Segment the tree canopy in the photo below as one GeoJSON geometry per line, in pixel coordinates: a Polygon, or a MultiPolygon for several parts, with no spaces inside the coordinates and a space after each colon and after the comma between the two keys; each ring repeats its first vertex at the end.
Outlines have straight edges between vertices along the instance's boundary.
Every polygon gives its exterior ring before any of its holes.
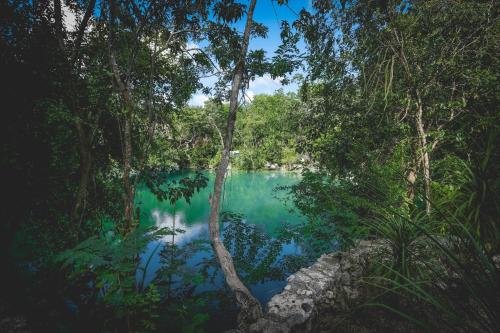
{"type": "Polygon", "coordinates": [[[0,91],[2,111],[1,171],[5,192],[1,228],[1,262],[8,272],[1,277],[0,317],[24,316],[31,331],[165,331],[200,332],[208,330],[209,311],[226,304],[231,325],[246,329],[262,316],[262,308],[247,284],[265,280],[265,265],[284,282],[291,269],[308,264],[324,253],[350,248],[363,239],[383,239],[389,246],[388,258],[370,272],[367,294],[380,306],[367,314],[365,325],[379,312],[388,319],[395,314],[414,330],[493,332],[499,320],[494,308],[499,304],[498,265],[493,262],[500,252],[499,67],[500,42],[499,3],[491,0],[318,0],[293,11],[291,0],[165,0],[8,0],[0,2],[0,91]],[[241,215],[223,210],[225,186],[231,170],[295,172],[299,179],[294,185],[278,187],[307,220],[299,225],[286,225],[269,239],[241,215]],[[203,241],[180,245],[174,239],[183,232],[175,216],[178,202],[189,204],[207,185],[214,187],[206,203],[211,213],[205,217],[211,248],[203,241]],[[159,203],[168,201],[174,209],[170,227],[146,226],[136,191],[146,187],[159,203]],[[151,284],[143,284],[146,273],[144,254],[153,247],[160,248],[162,267],[151,284]],[[280,83],[280,89],[271,94],[253,94],[250,87],[256,79],[266,77],[280,83]],[[280,22],[278,32],[265,25],[269,17],[256,15],[256,5],[266,6],[274,21],[279,21],[277,7],[293,13],[280,22]],[[217,285],[217,273],[233,293],[211,291],[207,300],[195,291],[202,282],[217,285]],[[281,252],[286,243],[300,246],[300,256],[294,259],[281,252]],[[211,257],[192,270],[186,268],[194,256],[207,252],[211,257]],[[274,33],[282,38],[272,54],[266,51],[266,42],[274,33]],[[191,102],[193,94],[204,94],[206,102],[195,107],[191,102]],[[457,288],[439,289],[431,281],[441,281],[457,288]],[[183,179],[175,178],[185,170],[195,171],[183,179]],[[256,268],[241,258],[246,256],[256,261],[256,268]],[[277,270],[277,261],[291,266],[277,270]],[[446,261],[448,272],[435,262],[446,261]],[[418,320],[412,320],[411,313],[422,314],[418,320]]]}

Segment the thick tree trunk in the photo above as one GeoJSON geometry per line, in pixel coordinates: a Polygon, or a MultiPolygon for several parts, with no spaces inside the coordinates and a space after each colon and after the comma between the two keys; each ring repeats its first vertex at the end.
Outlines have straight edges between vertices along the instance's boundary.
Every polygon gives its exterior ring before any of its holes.
{"type": "Polygon", "coordinates": [[[64,48],[63,32],[62,11],[61,0],[55,0],[53,1],[54,9],[54,14],[55,26],[56,34],[60,50],[64,52],[65,46],[64,48]]]}
{"type": "Polygon", "coordinates": [[[427,144],[427,136],[424,128],[423,121],[423,108],[421,99],[418,96],[417,110],[416,121],[416,125],[420,147],[420,161],[422,165],[423,174],[424,182],[424,186],[426,206],[426,213],[430,215],[431,209],[431,187],[430,164],[430,158],[428,149],[427,144]]]}
{"type": "Polygon", "coordinates": [[[243,36],[243,42],[239,60],[236,66],[232,82],[229,111],[223,151],[221,160],[217,169],[214,187],[214,192],[210,199],[211,210],[209,221],[209,228],[212,245],[228,285],[234,294],[240,308],[240,312],[238,318],[238,325],[244,329],[263,315],[260,303],[252,295],[239,278],[234,266],[232,258],[230,254],[225,247],[220,237],[219,222],[219,210],[223,184],[229,161],[238,104],[238,97],[241,86],[249,40],[256,0],[252,0],[249,6],[246,24],[243,36]]]}

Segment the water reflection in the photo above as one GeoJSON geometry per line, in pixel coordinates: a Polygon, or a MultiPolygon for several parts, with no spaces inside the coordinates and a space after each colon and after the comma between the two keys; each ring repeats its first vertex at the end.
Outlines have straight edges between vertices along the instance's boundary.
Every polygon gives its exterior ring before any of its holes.
{"type": "MultiPolygon", "coordinates": [[[[140,211],[141,225],[166,228],[170,231],[166,236],[149,244],[141,255],[136,277],[139,289],[153,283],[164,297],[162,301],[166,313],[161,318],[176,318],[176,323],[167,320],[161,330],[165,332],[179,332],[180,328],[200,321],[205,313],[209,321],[204,324],[206,332],[219,332],[234,327],[237,310],[209,242],[208,227],[209,206],[208,197],[213,187],[214,175],[207,172],[208,186],[190,198],[188,203],[183,197],[175,201],[161,200],[146,186],[138,187],[136,205],[140,211]]],[[[232,255],[238,273],[246,285],[262,304],[267,303],[272,296],[281,291],[287,277],[310,261],[304,254],[306,248],[301,245],[295,227],[301,224],[305,219],[290,202],[286,202],[284,192],[275,188],[296,184],[300,178],[297,174],[281,172],[236,172],[232,171],[226,180],[224,187],[222,210],[226,212],[221,219],[221,236],[226,247],[232,255]]],[[[170,176],[160,189],[166,191],[173,184],[178,186],[183,178],[194,173],[180,173],[170,176]]]]}
{"type": "MultiPolygon", "coordinates": [[[[273,295],[281,290],[285,284],[285,279],[300,267],[297,265],[290,265],[290,258],[297,258],[296,263],[303,263],[299,258],[303,258],[301,247],[291,239],[286,237],[282,237],[279,232],[273,237],[266,233],[264,229],[256,225],[249,224],[245,221],[243,216],[232,213],[227,213],[224,217],[225,223],[223,231],[223,240],[226,247],[232,255],[234,262],[239,274],[244,281],[250,288],[252,292],[262,303],[266,303],[273,295]]],[[[286,228],[285,224],[282,228],[286,228]]]]}
{"type": "Polygon", "coordinates": [[[175,215],[155,209],[150,213],[155,222],[155,226],[159,228],[165,228],[171,231],[170,233],[157,240],[150,242],[140,257],[139,268],[136,274],[137,283],[143,288],[150,284],[157,277],[157,273],[164,264],[161,260],[161,254],[168,245],[182,246],[196,239],[208,239],[208,226],[204,223],[189,225],[185,224],[185,217],[183,212],[177,212],[175,215]]]}
{"type": "MultiPolygon", "coordinates": [[[[286,277],[304,264],[301,247],[282,230],[304,219],[285,202],[279,192],[275,191],[275,187],[295,184],[299,179],[297,175],[278,172],[233,173],[226,181],[223,208],[228,212],[223,215],[221,228],[223,241],[232,255],[239,274],[255,296],[264,304],[284,287],[286,277]],[[234,214],[235,210],[244,214],[234,214]]],[[[209,242],[207,221],[209,212],[208,197],[214,177],[208,173],[209,182],[208,187],[192,197],[190,203],[180,200],[173,204],[163,201],[158,201],[146,187],[138,191],[137,205],[141,212],[141,220],[161,228],[167,228],[173,232],[160,239],[150,243],[141,256],[137,276],[138,285],[144,287],[153,282],[164,290],[164,294],[172,298],[177,297],[184,300],[194,295],[214,294],[219,301],[222,293],[226,293],[225,284],[209,242]]]]}
{"type": "Polygon", "coordinates": [[[177,233],[170,235],[165,236],[161,241],[170,241],[178,245],[181,245],[190,240],[194,238],[198,237],[202,234],[206,235],[207,233],[208,227],[206,223],[201,223],[190,225],[185,224],[185,217],[184,212],[178,212],[173,215],[167,212],[162,212],[156,209],[151,213],[151,214],[155,222],[155,226],[159,228],[168,228],[172,230],[179,229],[177,233]]]}
{"type": "MultiPolygon", "coordinates": [[[[148,244],[140,259],[140,263],[137,278],[139,285],[145,287],[153,281],[157,284],[169,289],[168,295],[185,289],[189,285],[195,284],[193,291],[200,293],[224,287],[223,277],[213,254],[209,241],[207,224],[186,225],[181,211],[174,216],[168,213],[155,210],[152,213],[157,222],[156,226],[176,231],[148,244]]],[[[241,277],[260,301],[265,303],[284,286],[286,277],[297,269],[303,264],[301,248],[291,239],[279,237],[271,237],[261,228],[247,223],[240,214],[226,213],[224,217],[224,222],[222,226],[222,237],[225,245],[232,255],[236,267],[241,277]]]]}

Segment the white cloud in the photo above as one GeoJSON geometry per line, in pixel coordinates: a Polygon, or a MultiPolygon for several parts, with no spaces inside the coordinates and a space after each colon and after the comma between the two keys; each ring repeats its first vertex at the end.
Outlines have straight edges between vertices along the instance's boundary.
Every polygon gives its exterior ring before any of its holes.
{"type": "MultiPolygon", "coordinates": [[[[275,93],[279,89],[284,89],[284,91],[288,91],[293,90],[294,87],[287,86],[283,86],[280,81],[282,78],[278,77],[274,79],[268,74],[266,74],[263,76],[257,77],[249,83],[249,87],[245,90],[245,94],[244,98],[247,103],[251,102],[256,95],[261,94],[266,94],[271,95],[275,93]]],[[[205,102],[209,100],[209,96],[203,94],[200,92],[193,95],[188,103],[189,105],[194,106],[203,106],[205,102]]],[[[212,86],[215,82],[214,78],[210,78],[210,81],[203,82],[205,86],[212,86]]]]}
{"type": "Polygon", "coordinates": [[[186,50],[189,50],[189,53],[192,54],[196,54],[201,52],[201,47],[197,44],[192,42],[188,42],[186,45],[186,50]]]}
{"type": "Polygon", "coordinates": [[[76,31],[78,27],[77,17],[77,13],[67,6],[64,1],[61,1],[61,8],[63,19],[63,24],[65,28],[69,31],[76,31]]]}
{"type": "Polygon", "coordinates": [[[194,106],[204,106],[204,103],[209,100],[209,97],[207,95],[200,93],[193,95],[189,101],[188,102],[189,105],[194,106]]]}
{"type": "Polygon", "coordinates": [[[246,90],[245,93],[245,100],[247,103],[252,101],[254,99],[255,93],[251,90],[246,90]]]}
{"type": "MultiPolygon", "coordinates": [[[[61,6],[62,24],[65,29],[70,32],[73,32],[77,30],[78,26],[77,17],[79,13],[68,6],[66,5],[65,1],[61,1],[61,6]]],[[[52,12],[54,11],[54,2],[50,0],[49,7],[52,12]]],[[[49,10],[50,9],[47,9],[47,14],[49,10]]]]}
{"type": "Polygon", "coordinates": [[[249,86],[249,90],[250,90],[255,94],[272,94],[278,89],[283,87],[280,81],[279,77],[274,79],[268,74],[263,75],[265,76],[258,77],[254,80],[250,82],[249,86]]]}
{"type": "MultiPolygon", "coordinates": [[[[184,230],[184,232],[176,234],[174,238],[174,242],[179,245],[185,243],[198,236],[206,230],[207,230],[207,224],[201,223],[194,224],[190,226],[186,225],[185,221],[185,217],[183,213],[176,213],[175,216],[172,215],[167,212],[162,212],[156,209],[151,214],[155,222],[156,227],[161,228],[167,228],[174,229],[172,228],[180,229],[184,230]]],[[[161,241],[170,241],[172,238],[171,234],[166,236],[162,237],[161,241]]]]}
{"type": "MultiPolygon", "coordinates": [[[[181,246],[194,239],[200,237],[207,238],[208,228],[207,223],[197,223],[190,226],[186,225],[184,215],[178,213],[173,216],[169,213],[160,211],[156,209],[151,214],[155,222],[156,227],[161,228],[173,228],[175,219],[175,228],[185,230],[185,232],[176,234],[174,238],[174,243],[179,246],[181,246]]],[[[166,243],[172,241],[172,235],[166,235],[160,239],[150,242],[146,247],[140,258],[139,268],[136,272],[136,282],[146,287],[155,277],[162,264],[161,255],[161,251],[166,243]]]]}

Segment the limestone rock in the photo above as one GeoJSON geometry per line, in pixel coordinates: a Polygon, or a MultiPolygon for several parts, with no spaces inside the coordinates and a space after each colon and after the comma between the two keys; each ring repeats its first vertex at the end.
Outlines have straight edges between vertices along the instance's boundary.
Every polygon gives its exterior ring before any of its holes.
{"type": "Polygon", "coordinates": [[[359,281],[363,274],[369,258],[384,245],[380,242],[368,241],[362,241],[358,246],[348,251],[323,255],[310,267],[301,269],[287,279],[288,284],[281,293],[274,296],[267,305],[267,312],[264,317],[250,327],[250,333],[274,333],[315,332],[321,318],[322,313],[335,313],[346,309],[348,304],[352,304],[360,300],[361,296],[359,281]]]}

